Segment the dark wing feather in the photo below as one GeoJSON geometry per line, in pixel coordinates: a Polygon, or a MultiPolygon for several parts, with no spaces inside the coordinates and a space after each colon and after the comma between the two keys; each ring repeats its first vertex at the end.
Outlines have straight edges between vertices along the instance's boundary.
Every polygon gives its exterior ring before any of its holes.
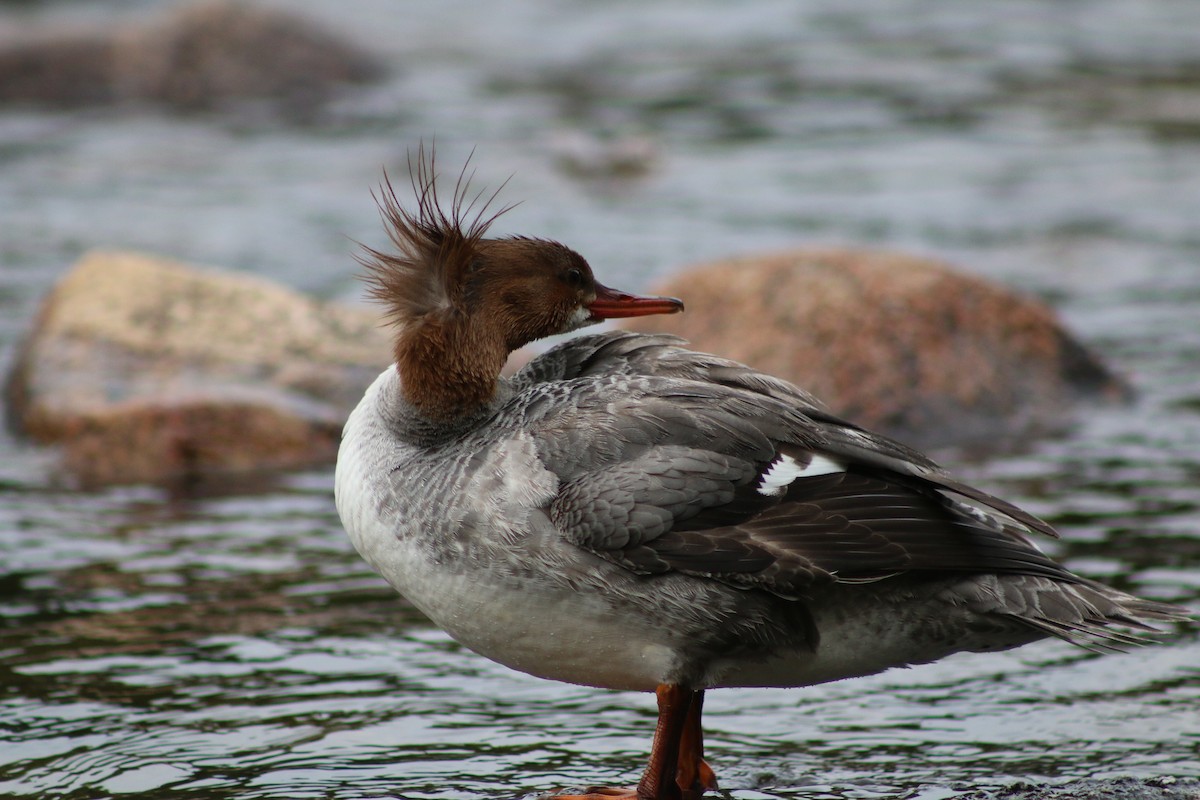
{"type": "Polygon", "coordinates": [[[1011,573],[1069,579],[1069,573],[1028,543],[1023,533],[997,519],[973,512],[938,492],[880,476],[851,471],[795,480],[779,504],[734,525],[705,528],[678,526],[648,544],[671,569],[721,578],[747,586],[759,586],[785,594],[801,593],[813,582],[863,582],[879,580],[901,573],[1011,573]],[[750,561],[744,557],[728,559],[727,554],[747,550],[771,561],[751,571],[740,566],[750,561]]]}
{"type": "Polygon", "coordinates": [[[1047,524],[1013,505],[950,478],[929,459],[897,443],[837,419],[796,388],[727,360],[683,350],[673,338],[616,333],[585,337],[557,348],[519,374],[516,385],[527,388],[567,380],[573,405],[539,430],[539,454],[563,484],[548,514],[568,540],[638,573],[683,572],[794,597],[821,583],[878,581],[900,573],[1009,573],[1077,580],[1030,543],[1030,532],[1054,533],[1047,524]]]}

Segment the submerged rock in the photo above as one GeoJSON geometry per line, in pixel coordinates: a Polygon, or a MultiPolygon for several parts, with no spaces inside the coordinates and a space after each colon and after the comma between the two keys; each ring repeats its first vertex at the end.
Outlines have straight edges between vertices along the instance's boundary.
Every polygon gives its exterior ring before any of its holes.
{"type": "Polygon", "coordinates": [[[270,100],[295,113],[308,113],[342,84],[370,81],[383,75],[383,65],[374,57],[314,23],[286,12],[223,0],[204,0],[185,6],[152,23],[99,30],[52,31],[0,40],[0,103],[58,107],[137,102],[152,103],[179,111],[209,110],[246,100],[270,100]]]}
{"type": "Polygon", "coordinates": [[[390,362],[390,342],[374,311],[322,303],[271,282],[245,275],[198,269],[137,253],[97,251],[87,254],[47,297],[10,373],[6,389],[10,427],[36,441],[61,445],[66,476],[85,485],[190,480],[215,474],[303,466],[333,461],[345,418],[379,371],[390,362]]]}
{"type": "Polygon", "coordinates": [[[992,446],[997,442],[1062,427],[1078,400],[1125,400],[1129,389],[1093,354],[1067,332],[1047,305],[929,259],[891,253],[835,249],[794,251],[726,260],[685,270],[655,290],[685,299],[687,313],[669,317],[648,317],[630,321],[630,329],[676,333],[688,339],[695,349],[717,353],[795,382],[826,402],[839,415],[924,447],[951,445],[992,446]]]}

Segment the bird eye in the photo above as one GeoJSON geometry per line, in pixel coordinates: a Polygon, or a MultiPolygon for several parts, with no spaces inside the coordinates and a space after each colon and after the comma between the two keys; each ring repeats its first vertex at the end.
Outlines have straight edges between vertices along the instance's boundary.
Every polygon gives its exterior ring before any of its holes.
{"type": "Polygon", "coordinates": [[[565,281],[573,288],[581,288],[584,282],[584,276],[581,270],[573,267],[567,270],[564,276],[565,281]]]}

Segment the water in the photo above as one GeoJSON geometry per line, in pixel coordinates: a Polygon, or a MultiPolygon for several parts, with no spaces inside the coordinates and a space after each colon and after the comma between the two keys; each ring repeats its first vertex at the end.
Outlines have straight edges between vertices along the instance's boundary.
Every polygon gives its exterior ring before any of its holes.
{"type": "MultiPolygon", "coordinates": [[[[91,246],[127,246],[263,274],[329,298],[358,298],[352,240],[383,243],[369,192],[384,168],[403,176],[406,148],[434,136],[449,171],[476,146],[477,179],[522,202],[497,229],[557,238],[581,250],[610,283],[636,290],[687,262],[802,243],[855,243],[929,253],[1052,300],[1075,331],[1133,380],[1141,395],[1131,408],[1088,412],[1071,435],[980,462],[942,453],[962,474],[1058,523],[1065,539],[1046,546],[1079,571],[1149,596],[1200,606],[1200,65],[1200,5],[1184,0],[1139,4],[1113,2],[934,4],[895,0],[722,3],[404,3],[290,3],[378,50],[396,70],[389,82],[346,97],[304,125],[264,114],[176,118],[150,110],[0,111],[0,346],[7,360],[46,290],[76,257],[91,246]],[[562,166],[566,139],[644,137],[659,154],[646,176],[622,180],[581,178],[562,166]]],[[[333,510],[331,469],[288,475],[268,484],[190,498],[148,486],[75,494],[54,481],[52,453],[0,439],[0,796],[84,798],[517,798],[565,786],[636,781],[654,721],[652,698],[556,685],[513,673],[463,651],[398,601],[352,552],[333,510]]],[[[1052,642],[807,690],[712,692],[706,710],[710,756],[729,798],[943,798],[1018,782],[1121,775],[1200,777],[1200,643],[1193,628],[1160,647],[1101,658],[1052,642]]],[[[0,29],[157,13],[162,3],[90,2],[0,9],[0,29]]]]}

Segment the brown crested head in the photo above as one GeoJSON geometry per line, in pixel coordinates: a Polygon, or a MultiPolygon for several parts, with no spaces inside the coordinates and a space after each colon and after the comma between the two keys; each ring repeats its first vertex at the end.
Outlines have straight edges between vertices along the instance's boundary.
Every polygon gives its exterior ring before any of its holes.
{"type": "Polygon", "coordinates": [[[579,253],[556,241],[520,236],[484,238],[489,228],[510,206],[488,213],[498,193],[470,195],[467,163],[460,174],[447,210],[439,202],[433,153],[426,159],[423,147],[410,164],[410,178],[417,201],[415,213],[404,208],[386,176],[377,201],[395,252],[385,252],[366,247],[361,261],[366,268],[370,296],[386,305],[389,318],[403,330],[414,324],[464,324],[470,319],[475,327],[487,327],[512,350],[538,338],[558,334],[610,318],[674,312],[683,309],[679,300],[631,295],[604,287],[595,280],[590,265],[579,253]]]}
{"type": "Polygon", "coordinates": [[[536,339],[568,331],[612,317],[681,311],[682,304],[670,298],[645,298],[618,292],[597,283],[586,260],[574,250],[554,241],[524,237],[484,238],[489,227],[512,206],[488,212],[497,195],[469,194],[467,167],[461,172],[448,208],[439,204],[432,152],[427,160],[422,147],[409,171],[417,202],[415,212],[404,208],[386,177],[378,200],[394,253],[364,247],[363,263],[370,296],[384,304],[390,321],[397,326],[395,356],[410,400],[431,417],[460,415],[491,398],[506,354],[536,339]]]}
{"type": "Polygon", "coordinates": [[[483,238],[491,224],[510,207],[487,214],[496,194],[481,202],[482,196],[477,195],[468,202],[467,165],[461,173],[448,209],[443,209],[438,196],[434,156],[431,152],[427,161],[423,146],[409,163],[410,180],[417,202],[415,211],[408,211],[400,201],[387,174],[376,198],[389,240],[396,250],[388,252],[364,246],[358,261],[365,267],[369,296],[385,306],[390,321],[404,327],[432,314],[443,315],[462,308],[461,298],[466,277],[476,259],[483,238]]]}

